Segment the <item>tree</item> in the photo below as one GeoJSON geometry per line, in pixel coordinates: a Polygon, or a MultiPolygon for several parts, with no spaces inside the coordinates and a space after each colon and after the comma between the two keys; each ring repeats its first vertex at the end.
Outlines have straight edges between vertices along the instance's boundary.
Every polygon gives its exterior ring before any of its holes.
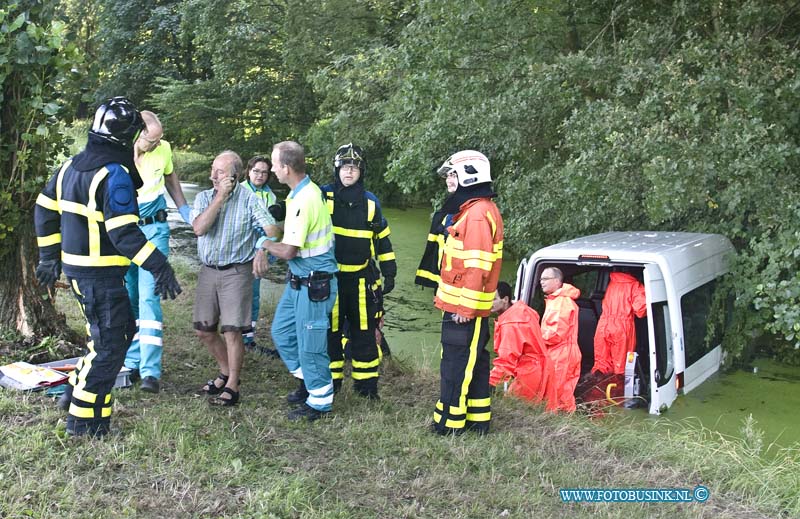
{"type": "Polygon", "coordinates": [[[31,215],[37,194],[48,177],[57,155],[66,149],[59,133],[57,117],[62,107],[61,87],[71,68],[80,60],[76,48],[65,40],[66,29],[63,23],[53,18],[54,8],[47,2],[32,0],[17,0],[0,9],[0,147],[0,261],[3,265],[0,275],[0,327],[15,330],[23,335],[59,333],[59,320],[47,292],[35,282],[35,267],[38,257],[31,215]]]}

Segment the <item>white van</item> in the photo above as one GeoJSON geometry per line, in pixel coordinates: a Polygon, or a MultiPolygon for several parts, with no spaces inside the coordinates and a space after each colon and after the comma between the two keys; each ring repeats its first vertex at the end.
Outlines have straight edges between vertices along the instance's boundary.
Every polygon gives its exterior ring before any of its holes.
{"type": "Polygon", "coordinates": [[[612,267],[624,267],[645,285],[647,313],[644,318],[636,319],[636,328],[640,395],[648,404],[650,413],[660,414],[670,406],[678,394],[690,391],[718,370],[722,359],[721,330],[709,330],[709,315],[718,279],[726,273],[728,260],[734,250],[729,240],[722,235],[676,232],[610,232],[575,239],[540,249],[520,264],[517,272],[516,297],[543,313],[543,294],[537,281],[545,267],[558,267],[564,274],[564,281],[581,289],[581,296],[576,302],[579,307],[579,343],[583,357],[581,373],[586,374],[593,365],[593,341],[598,318],[602,312],[602,302],[612,267]]]}

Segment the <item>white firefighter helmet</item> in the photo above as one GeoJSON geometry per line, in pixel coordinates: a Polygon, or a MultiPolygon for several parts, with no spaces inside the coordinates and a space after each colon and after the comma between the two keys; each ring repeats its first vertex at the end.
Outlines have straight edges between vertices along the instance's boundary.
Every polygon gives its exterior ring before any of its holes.
{"type": "Polygon", "coordinates": [[[449,157],[436,172],[442,177],[446,177],[452,172],[456,173],[460,187],[469,187],[485,183],[491,183],[492,179],[490,173],[490,165],[489,161],[485,155],[477,151],[471,150],[465,150],[456,153],[449,157]]]}

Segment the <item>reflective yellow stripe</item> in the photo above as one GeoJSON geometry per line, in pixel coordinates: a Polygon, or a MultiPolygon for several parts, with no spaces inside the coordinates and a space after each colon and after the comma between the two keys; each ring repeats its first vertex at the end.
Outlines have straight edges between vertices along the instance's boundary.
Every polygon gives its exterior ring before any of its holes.
{"type": "Polygon", "coordinates": [[[335,332],[339,331],[339,295],[337,290],[337,293],[332,310],[331,319],[331,331],[335,332]]]}
{"type": "MultiPolygon", "coordinates": [[[[86,391],[82,389],[73,389],[73,397],[77,399],[91,404],[95,404],[97,400],[97,394],[86,391]]],[[[111,393],[105,395],[104,404],[109,404],[111,400],[111,393]]]]}
{"type": "Polygon", "coordinates": [[[494,219],[489,211],[486,211],[486,216],[490,223],[492,228],[492,237],[494,237],[496,233],[496,229],[497,227],[496,223],[494,219]]]}
{"type": "Polygon", "coordinates": [[[477,259],[470,259],[464,261],[464,268],[475,268],[483,270],[489,272],[493,269],[494,262],[477,259]]]}
{"type": "Polygon", "coordinates": [[[363,230],[359,230],[349,229],[337,226],[333,226],[333,230],[336,235],[344,236],[348,237],[368,239],[372,239],[373,235],[373,231],[363,230]]]}
{"type": "Polygon", "coordinates": [[[502,240],[493,245],[493,251],[498,254],[498,257],[502,257],[502,254],[499,254],[502,252],[503,248],[503,240],[502,240]]]}
{"type": "Polygon", "coordinates": [[[466,250],[455,250],[448,247],[447,250],[447,254],[455,258],[465,260],[475,259],[492,262],[498,260],[498,254],[493,252],[489,252],[478,249],[466,250]]]}
{"type": "Polygon", "coordinates": [[[379,359],[375,359],[375,360],[367,362],[363,362],[354,360],[352,360],[352,367],[355,368],[362,369],[377,368],[380,363],[379,359]]]}
{"type": "Polygon", "coordinates": [[[492,305],[492,301],[482,302],[451,295],[443,291],[442,287],[447,285],[440,283],[439,288],[436,293],[436,297],[449,304],[477,310],[490,310],[492,305]]]}
{"type": "Polygon", "coordinates": [[[366,293],[365,278],[359,278],[359,288],[358,286],[359,294],[359,324],[360,330],[368,330],[368,319],[366,307],[366,293]]]}
{"type": "Polygon", "coordinates": [[[390,235],[391,233],[389,226],[387,224],[387,227],[382,231],[378,234],[378,239],[382,239],[390,235]]]}
{"type": "Polygon", "coordinates": [[[46,209],[53,211],[59,211],[59,205],[57,201],[52,199],[48,197],[41,192],[36,199],[36,204],[46,209]]]}
{"type": "Polygon", "coordinates": [[[132,223],[136,224],[139,219],[137,215],[130,214],[132,215],[123,215],[111,218],[106,223],[106,230],[110,231],[116,228],[121,227],[127,224],[132,223]]]}
{"type": "Polygon", "coordinates": [[[56,200],[58,203],[57,209],[61,213],[62,209],[61,204],[63,203],[62,196],[62,186],[64,173],[71,164],[71,159],[66,161],[62,167],[59,171],[56,182],[56,200]]]}
{"type": "Polygon", "coordinates": [[[367,267],[369,260],[368,260],[362,264],[356,265],[342,264],[338,264],[339,270],[342,272],[357,272],[367,267]]]}
{"type": "Polygon", "coordinates": [[[476,291],[465,287],[456,287],[443,283],[440,288],[449,294],[449,295],[466,297],[477,301],[492,302],[494,299],[494,293],[476,291]]]}
{"type": "Polygon", "coordinates": [[[371,223],[373,221],[375,214],[376,206],[374,201],[370,199],[367,199],[368,215],[367,221],[371,223]]]}
{"type": "Polygon", "coordinates": [[[390,252],[388,253],[382,254],[378,256],[378,260],[382,262],[396,259],[395,253],[394,252],[390,252]]]}
{"type": "Polygon", "coordinates": [[[376,378],[379,377],[378,371],[366,373],[360,372],[355,372],[355,371],[351,373],[351,376],[353,380],[364,380],[372,378],[376,378]]]}
{"type": "MultiPolygon", "coordinates": [[[[447,419],[445,423],[445,427],[456,429],[463,429],[466,425],[466,419],[458,420],[447,419]]],[[[435,411],[434,414],[434,423],[440,424],[442,419],[441,414],[435,411]]]]}
{"type": "Polygon", "coordinates": [[[72,403],[69,408],[69,414],[76,417],[89,419],[94,418],[106,418],[111,416],[111,406],[101,408],[101,417],[95,417],[95,408],[88,408],[80,407],[72,403]]]}
{"type": "Polygon", "coordinates": [[[489,397],[490,398],[478,399],[469,399],[467,403],[469,407],[487,407],[491,405],[491,398],[489,397]]]}
{"type": "Polygon", "coordinates": [[[459,398],[459,408],[464,410],[465,414],[468,408],[466,402],[470,384],[472,381],[472,375],[478,354],[478,343],[480,338],[480,334],[482,321],[482,317],[477,317],[474,321],[473,335],[469,347],[469,356],[467,364],[464,371],[464,375],[461,387],[461,392],[459,398]]]}
{"type": "MultiPolygon", "coordinates": [[[[75,202],[64,200],[60,200],[58,207],[60,213],[66,212],[80,215],[88,218],[90,215],[90,211],[86,205],[80,204],[75,202]]],[[[95,220],[99,222],[104,220],[104,216],[102,212],[96,211],[92,211],[91,217],[95,220]]]]}
{"type": "Polygon", "coordinates": [[[428,236],[427,240],[431,242],[438,242],[441,235],[429,233],[428,236]]]}
{"type": "Polygon", "coordinates": [[[331,361],[329,366],[331,370],[335,369],[339,369],[340,370],[344,368],[344,360],[338,360],[336,361],[331,361]]]}
{"type": "Polygon", "coordinates": [[[110,172],[104,166],[96,173],[92,179],[89,190],[89,197],[87,205],[87,219],[89,243],[89,256],[100,257],[100,229],[98,223],[103,221],[103,217],[96,218],[97,213],[96,208],[97,204],[96,200],[97,190],[101,181],[105,179],[110,172]]]}
{"type": "Polygon", "coordinates": [[[420,269],[416,271],[416,276],[427,279],[431,280],[437,283],[440,281],[440,276],[425,270],[420,269]]]}
{"type": "Polygon", "coordinates": [[[472,414],[467,412],[466,420],[474,422],[487,422],[491,420],[491,412],[486,412],[482,413],[477,413],[472,414]]]}
{"type": "Polygon", "coordinates": [[[331,199],[332,194],[329,193],[329,196],[326,202],[327,207],[330,214],[332,215],[334,212],[334,202],[332,198],[331,199]]]}
{"type": "Polygon", "coordinates": [[[41,248],[47,246],[56,244],[61,243],[61,233],[56,233],[54,234],[42,237],[37,237],[37,246],[41,248]]]}
{"type": "Polygon", "coordinates": [[[67,253],[62,250],[61,256],[62,258],[62,262],[69,265],[91,267],[98,266],[102,267],[111,266],[129,266],[131,262],[129,259],[123,256],[102,256],[96,257],[75,255],[67,253]]]}
{"type": "Polygon", "coordinates": [[[342,380],[344,379],[344,375],[343,371],[332,371],[331,374],[333,380],[342,380]]]}
{"type": "Polygon", "coordinates": [[[152,242],[148,241],[140,250],[134,257],[131,261],[135,264],[141,266],[153,252],[156,248],[152,242]]]}

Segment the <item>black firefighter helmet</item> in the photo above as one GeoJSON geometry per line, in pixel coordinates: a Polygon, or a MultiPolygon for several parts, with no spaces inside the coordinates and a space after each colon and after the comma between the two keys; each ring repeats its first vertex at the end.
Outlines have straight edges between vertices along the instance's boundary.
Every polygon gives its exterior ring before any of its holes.
{"type": "Polygon", "coordinates": [[[362,182],[366,174],[366,165],[367,165],[363,150],[358,146],[349,143],[339,147],[334,158],[334,181],[338,183],[339,181],[339,171],[341,167],[346,164],[352,164],[357,166],[360,171],[360,175],[359,182],[362,182]]]}
{"type": "Polygon", "coordinates": [[[132,147],[144,125],[141,115],[129,99],[119,96],[107,100],[98,107],[89,133],[98,137],[103,140],[116,144],[128,149],[132,147]]]}

